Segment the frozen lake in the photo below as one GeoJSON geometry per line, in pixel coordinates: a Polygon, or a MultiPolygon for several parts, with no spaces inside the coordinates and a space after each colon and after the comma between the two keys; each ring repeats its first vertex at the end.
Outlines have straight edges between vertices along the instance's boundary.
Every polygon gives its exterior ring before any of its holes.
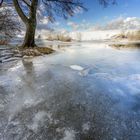
{"type": "Polygon", "coordinates": [[[139,140],[140,138],[140,49],[136,48],[125,48],[119,49],[113,48],[104,43],[84,43],[84,44],[57,46],[58,45],[52,46],[57,50],[54,54],[16,61],[0,64],[0,140],[139,140]]]}

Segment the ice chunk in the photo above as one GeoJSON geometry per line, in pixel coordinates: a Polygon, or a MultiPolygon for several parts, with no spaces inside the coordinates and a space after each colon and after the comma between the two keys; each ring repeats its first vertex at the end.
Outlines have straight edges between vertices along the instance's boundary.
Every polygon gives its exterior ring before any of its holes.
{"type": "Polygon", "coordinates": [[[84,70],[84,68],[78,65],[71,65],[70,68],[74,70],[80,71],[84,70]]]}

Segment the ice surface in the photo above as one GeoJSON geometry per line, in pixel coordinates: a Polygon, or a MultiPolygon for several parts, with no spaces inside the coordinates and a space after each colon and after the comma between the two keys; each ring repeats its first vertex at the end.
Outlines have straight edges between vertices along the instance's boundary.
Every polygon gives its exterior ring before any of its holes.
{"type": "Polygon", "coordinates": [[[83,70],[79,72],[79,75],[83,76],[87,76],[89,74],[90,70],[90,68],[87,68],[83,69],[83,70]]]}
{"type": "Polygon", "coordinates": [[[14,62],[8,62],[0,65],[0,139],[8,140],[12,138],[16,140],[28,139],[55,140],[78,140],[76,139],[84,140],[88,138],[102,140],[118,139],[123,140],[124,138],[129,139],[139,140],[140,134],[140,122],[139,118],[140,114],[140,49],[121,49],[112,48],[104,43],[94,42],[96,43],[84,43],[80,45],[63,46],[64,50],[60,50],[52,55],[42,56],[28,59],[28,58],[14,62]]]}

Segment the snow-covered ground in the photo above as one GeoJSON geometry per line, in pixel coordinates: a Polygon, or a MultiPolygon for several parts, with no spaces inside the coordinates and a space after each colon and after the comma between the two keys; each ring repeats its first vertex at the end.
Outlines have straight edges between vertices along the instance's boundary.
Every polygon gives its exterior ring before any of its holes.
{"type": "Polygon", "coordinates": [[[100,40],[104,40],[111,39],[112,36],[122,33],[121,32],[120,30],[112,30],[98,31],[94,30],[96,31],[85,31],[77,32],[79,31],[74,32],[70,32],[69,34],[71,38],[75,40],[86,41],[100,40]]]}
{"type": "Polygon", "coordinates": [[[43,31],[41,35],[40,35],[42,39],[46,39],[48,35],[55,36],[62,34],[64,36],[68,36],[72,38],[74,40],[83,41],[87,41],[100,40],[104,40],[109,39],[113,36],[121,33],[123,31],[119,30],[103,30],[105,31],[101,30],[95,30],[91,31],[73,31],[69,32],[65,31],[66,32],[55,32],[43,31]]]}
{"type": "MultiPolygon", "coordinates": [[[[72,43],[76,41],[85,42],[91,41],[89,42],[96,41],[100,41],[98,42],[105,41],[123,43],[123,42],[126,43],[128,42],[133,43],[138,42],[140,41],[130,41],[127,39],[120,40],[112,38],[115,36],[120,34],[135,33],[137,30],[106,30],[93,30],[91,31],[74,31],[70,32],[66,31],[60,32],[55,32],[43,31],[41,35],[38,32],[36,35],[36,42],[41,45],[42,44],[46,45],[53,44],[53,45],[58,44],[70,44],[70,42],[67,42],[55,40],[57,37],[57,35],[61,35],[60,34],[65,37],[70,37],[72,40],[71,44],[72,43]],[[47,37],[50,36],[51,33],[52,39],[54,35],[54,41],[47,41],[47,37]],[[38,36],[40,36],[40,39],[38,39],[38,36]]],[[[13,38],[10,43],[10,44],[14,45],[18,45],[22,44],[24,36],[24,33],[21,34],[23,35],[18,35],[18,37],[13,38]]]]}

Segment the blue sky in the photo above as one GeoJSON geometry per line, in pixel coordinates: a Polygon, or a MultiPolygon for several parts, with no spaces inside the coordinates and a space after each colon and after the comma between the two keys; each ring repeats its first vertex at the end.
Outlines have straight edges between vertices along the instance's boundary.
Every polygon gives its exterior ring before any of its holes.
{"type": "Polygon", "coordinates": [[[61,22],[62,23],[58,26],[64,27],[68,29],[70,28],[67,26],[67,22],[73,22],[79,24],[82,22],[85,22],[91,24],[101,24],[103,25],[110,21],[119,17],[125,17],[123,18],[130,17],[136,17],[140,18],[140,0],[117,0],[117,5],[110,5],[106,8],[100,5],[98,0],[83,0],[84,3],[86,8],[88,8],[88,10],[89,11],[78,14],[71,18],[67,21],[63,20],[64,19],[59,19],[61,22]]]}
{"type": "MultiPolygon", "coordinates": [[[[114,5],[109,5],[109,6],[105,8],[101,5],[99,4],[99,0],[81,0],[84,4],[88,11],[84,12],[81,12],[72,17],[67,20],[62,19],[64,18],[56,18],[56,22],[53,24],[53,28],[56,29],[65,29],[70,31],[73,30],[80,30],[82,29],[87,30],[88,28],[100,26],[105,26],[109,24],[109,26],[104,28],[109,29],[113,29],[117,28],[118,30],[118,27],[122,29],[126,28],[127,29],[135,29],[138,27],[139,30],[140,28],[140,0],[116,0],[118,4],[114,5]]],[[[51,26],[52,28],[52,24],[48,24],[48,20],[46,16],[39,24],[40,29],[46,29],[46,27],[51,26]]],[[[10,0],[6,0],[8,1],[10,0]]]]}
{"type": "Polygon", "coordinates": [[[140,17],[140,0],[117,0],[117,5],[111,5],[106,8],[102,7],[104,6],[99,5],[99,4],[98,0],[85,0],[85,2],[84,2],[86,7],[88,8],[88,12],[85,12],[76,16],[76,17],[72,19],[78,21],[79,21],[83,19],[84,19],[90,22],[102,22],[103,20],[108,18],[108,20],[112,19],[116,17],[123,16],[136,17],[140,17]]]}

